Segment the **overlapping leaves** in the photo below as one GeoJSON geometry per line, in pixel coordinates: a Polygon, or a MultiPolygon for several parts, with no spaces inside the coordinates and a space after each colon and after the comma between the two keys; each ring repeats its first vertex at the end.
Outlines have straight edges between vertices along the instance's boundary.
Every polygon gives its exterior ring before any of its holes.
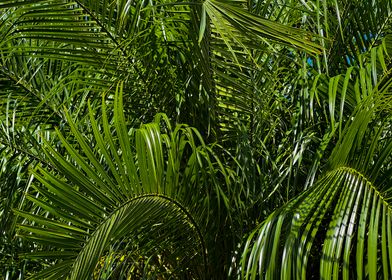
{"type": "MultiPolygon", "coordinates": [[[[70,277],[70,279],[84,279],[97,272],[97,264],[113,246],[139,248],[138,254],[147,258],[156,255],[163,261],[151,264],[152,270],[160,270],[159,266],[172,266],[181,270],[162,271],[159,273],[176,273],[198,278],[206,273],[206,249],[201,222],[208,220],[209,211],[197,204],[208,196],[214,196],[224,204],[225,200],[219,186],[214,183],[214,172],[221,172],[224,176],[226,171],[218,160],[204,143],[197,131],[184,125],[178,125],[172,130],[170,122],[164,115],[158,115],[155,122],[143,125],[140,129],[127,129],[122,103],[122,85],[120,84],[115,98],[114,115],[110,118],[104,100],[102,108],[102,119],[97,121],[90,106],[90,124],[93,136],[90,141],[77,128],[78,124],[67,117],[73,137],[65,137],[62,132],[57,133],[66,152],[64,155],[52,148],[49,144],[45,145],[45,153],[50,162],[50,166],[38,166],[33,173],[37,180],[33,184],[35,191],[27,195],[27,199],[36,206],[35,214],[16,210],[16,213],[25,220],[19,225],[19,235],[42,245],[41,251],[24,254],[25,258],[34,258],[57,259],[57,263],[33,277],[33,279],[56,279],[70,277]]],[[[123,272],[126,276],[137,270],[134,266],[140,262],[131,262],[132,267],[123,272]]],[[[117,267],[112,263],[111,274],[117,267]]],[[[122,253],[128,256],[132,250],[122,253]]]]}
{"type": "Polygon", "coordinates": [[[255,279],[259,277],[265,279],[298,279],[315,275],[323,279],[376,279],[380,277],[390,278],[392,270],[391,263],[392,257],[390,249],[391,239],[391,199],[390,183],[392,146],[389,135],[391,116],[390,77],[384,73],[379,83],[374,87],[363,88],[363,94],[352,116],[347,123],[329,159],[328,172],[309,189],[275,212],[250,235],[242,259],[242,276],[246,279],[255,279]]]}

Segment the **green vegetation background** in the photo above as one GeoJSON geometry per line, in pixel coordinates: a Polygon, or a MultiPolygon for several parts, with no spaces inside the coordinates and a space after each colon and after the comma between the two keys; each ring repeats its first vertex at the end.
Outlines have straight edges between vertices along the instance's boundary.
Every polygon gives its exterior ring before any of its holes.
{"type": "Polygon", "coordinates": [[[274,0],[206,0],[202,1],[146,0],[0,0],[0,274],[2,279],[356,279],[390,279],[392,274],[392,229],[391,46],[392,1],[386,0],[274,0]]]}

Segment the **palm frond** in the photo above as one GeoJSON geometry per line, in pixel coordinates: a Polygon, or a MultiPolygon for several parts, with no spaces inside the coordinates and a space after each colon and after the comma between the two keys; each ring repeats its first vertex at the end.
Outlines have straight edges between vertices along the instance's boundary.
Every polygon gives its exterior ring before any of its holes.
{"type": "Polygon", "coordinates": [[[23,231],[32,233],[23,237],[48,245],[54,245],[59,248],[64,248],[60,251],[52,252],[46,251],[25,255],[29,258],[61,258],[63,261],[35,275],[30,279],[38,279],[58,277],[74,279],[88,278],[92,275],[100,259],[111,246],[117,246],[120,242],[122,247],[131,244],[143,244],[142,252],[168,256],[165,261],[176,260],[175,264],[168,262],[164,265],[187,267],[196,275],[204,275],[206,271],[206,252],[203,237],[195,222],[186,209],[177,202],[167,197],[156,194],[135,197],[116,209],[107,217],[103,218],[101,224],[90,232],[69,225],[65,222],[58,222],[38,216],[18,211],[19,216],[46,227],[44,229],[38,226],[30,227],[19,225],[23,231]],[[160,249],[154,248],[155,243],[149,244],[153,239],[160,240],[160,249]],[[80,242],[85,243],[82,247],[80,242]]]}
{"type": "MultiPolygon", "coordinates": [[[[186,267],[198,275],[203,275],[207,272],[206,249],[201,221],[208,221],[211,211],[198,204],[204,200],[209,204],[212,200],[219,206],[223,202],[227,208],[227,199],[217,181],[218,174],[210,176],[216,172],[227,178],[225,168],[209,147],[205,145],[200,134],[193,128],[183,125],[177,125],[173,130],[167,117],[162,114],[156,116],[155,122],[143,125],[138,129],[127,128],[127,121],[123,111],[122,96],[123,88],[121,82],[117,88],[114,103],[114,114],[110,117],[104,97],[101,122],[95,119],[95,112],[90,105],[89,122],[93,139],[87,142],[87,135],[79,131],[80,123],[75,123],[68,113],[67,117],[71,135],[65,136],[57,129],[57,134],[64,148],[64,155],[46,142],[45,153],[49,165],[36,167],[34,174],[33,191],[26,198],[37,207],[35,214],[14,210],[24,220],[19,226],[19,236],[41,244],[42,251],[38,253],[26,254],[25,258],[56,258],[60,252],[65,252],[61,262],[37,275],[35,279],[42,277],[57,277],[70,271],[65,267],[72,268],[71,279],[80,279],[92,274],[100,258],[112,246],[128,244],[139,248],[141,256],[160,255],[164,254],[168,265],[186,267]],[[199,187],[200,196],[196,196],[188,190],[199,187]],[[57,251],[44,251],[51,246],[56,247],[57,251]],[[158,251],[152,250],[157,243],[162,248],[158,251]]],[[[189,273],[185,270],[177,273],[189,273]]]]}
{"type": "Polygon", "coordinates": [[[314,188],[295,199],[282,209],[277,211],[264,222],[261,227],[252,233],[245,248],[242,263],[242,276],[246,279],[255,279],[259,277],[265,279],[293,279],[304,278],[310,275],[319,275],[322,279],[352,278],[361,279],[366,278],[389,277],[391,269],[389,261],[391,257],[388,247],[391,242],[389,229],[391,210],[387,194],[380,193],[374,185],[357,170],[347,167],[341,167],[329,173],[318,182],[314,188]]]}
{"type": "Polygon", "coordinates": [[[390,78],[381,87],[370,92],[362,101],[347,124],[329,160],[330,171],[312,187],[275,212],[255,230],[251,234],[245,247],[242,259],[242,277],[249,279],[263,278],[270,279],[297,279],[316,274],[325,279],[349,278],[353,277],[357,279],[369,278],[374,279],[382,276],[388,278],[391,272],[389,249],[390,237],[390,215],[391,215],[389,178],[390,168],[389,162],[392,151],[389,135],[390,117],[390,97],[389,90],[390,78]],[[375,174],[383,173],[383,180],[378,183],[375,174]],[[382,134],[387,138],[379,139],[382,134]]]}

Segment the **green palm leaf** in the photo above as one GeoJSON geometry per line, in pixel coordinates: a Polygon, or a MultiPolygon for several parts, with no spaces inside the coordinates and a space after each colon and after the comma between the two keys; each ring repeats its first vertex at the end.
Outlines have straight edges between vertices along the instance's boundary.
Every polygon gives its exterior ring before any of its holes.
{"type": "Polygon", "coordinates": [[[381,113],[390,116],[389,78],[383,86],[369,92],[357,108],[347,125],[329,160],[330,171],[309,189],[275,212],[251,234],[245,247],[242,259],[242,276],[246,279],[254,279],[258,277],[269,279],[297,279],[317,275],[323,279],[361,279],[365,278],[376,279],[382,276],[386,279],[390,277],[391,268],[390,264],[389,245],[392,241],[390,234],[390,217],[391,213],[389,178],[385,178],[390,172],[389,160],[392,152],[390,138],[381,140],[379,136],[388,132],[390,117],[380,116],[381,113]],[[383,181],[379,182],[376,174],[382,174],[383,181]]]}
{"type": "MultiPolygon", "coordinates": [[[[177,125],[173,131],[166,115],[157,115],[155,122],[143,125],[138,129],[128,130],[122,104],[122,84],[118,85],[116,93],[113,118],[109,121],[105,101],[103,101],[102,123],[94,119],[94,111],[90,108],[90,120],[94,145],[88,142],[85,135],[78,130],[78,125],[67,115],[72,137],[66,137],[57,130],[57,134],[65,149],[67,155],[63,155],[47,142],[45,146],[45,154],[50,163],[47,167],[39,166],[35,169],[34,176],[37,180],[32,184],[38,195],[26,197],[37,207],[37,214],[14,210],[24,220],[19,226],[19,236],[41,244],[42,251],[23,255],[27,258],[59,258],[59,254],[63,253],[62,261],[32,277],[36,279],[62,277],[73,279],[83,279],[93,274],[101,257],[120,244],[139,247],[141,256],[157,255],[164,259],[162,265],[184,268],[177,272],[198,278],[207,273],[206,248],[202,229],[198,224],[203,220],[208,220],[210,213],[199,207],[197,202],[206,195],[215,195],[226,204],[225,197],[216,182],[212,181],[211,173],[201,173],[201,169],[227,173],[223,166],[206,145],[197,131],[184,125],[177,125]],[[189,189],[199,186],[202,181],[206,188],[211,185],[211,190],[200,188],[200,198],[190,194],[189,189]],[[53,246],[58,251],[44,251],[53,246]],[[152,250],[158,245],[160,250],[152,250]],[[187,208],[181,205],[186,202],[187,208]]],[[[132,273],[130,267],[125,273],[132,273]]],[[[112,273],[116,266],[113,262],[112,273]]],[[[131,264],[132,268],[138,262],[131,264]]]]}
{"type": "Polygon", "coordinates": [[[341,167],[329,173],[314,186],[311,191],[305,193],[268,218],[257,231],[252,234],[244,251],[242,268],[244,268],[243,277],[247,279],[255,279],[259,277],[266,279],[295,279],[308,277],[316,274],[325,279],[361,279],[365,278],[376,279],[380,274],[387,278],[390,274],[389,251],[390,237],[389,230],[391,210],[387,198],[382,195],[369,180],[356,170],[346,167],[341,167]],[[320,259],[320,267],[316,266],[320,259]]]}

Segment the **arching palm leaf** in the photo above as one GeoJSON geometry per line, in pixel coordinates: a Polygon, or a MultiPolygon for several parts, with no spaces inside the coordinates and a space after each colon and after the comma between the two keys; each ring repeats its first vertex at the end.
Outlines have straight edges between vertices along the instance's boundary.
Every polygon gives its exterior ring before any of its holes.
{"type": "Polygon", "coordinates": [[[390,217],[391,213],[388,194],[381,194],[369,180],[356,170],[346,167],[341,167],[329,173],[314,186],[311,191],[305,193],[268,218],[257,231],[252,234],[250,238],[255,243],[248,243],[243,258],[243,278],[248,279],[255,279],[259,277],[263,279],[294,279],[310,277],[312,275],[326,279],[361,279],[366,278],[375,279],[382,275],[387,278],[390,276],[390,258],[389,245],[392,241],[390,237],[390,217]]]}
{"type": "MultiPolygon", "coordinates": [[[[80,279],[92,274],[98,262],[110,246],[138,246],[140,256],[159,255],[163,266],[182,267],[178,274],[199,278],[207,272],[206,249],[201,221],[208,221],[209,212],[198,204],[204,200],[209,201],[215,197],[224,204],[225,197],[214,179],[214,170],[225,174],[225,169],[215,165],[220,163],[214,158],[210,158],[211,153],[195,129],[179,124],[172,131],[170,123],[164,115],[158,115],[154,123],[147,124],[138,129],[128,130],[123,113],[122,98],[122,86],[119,85],[115,101],[113,120],[109,119],[104,101],[102,109],[102,123],[94,119],[94,112],[90,107],[90,124],[93,132],[92,145],[86,141],[85,135],[79,132],[76,124],[67,116],[73,137],[65,137],[61,132],[57,133],[67,153],[63,156],[48,144],[45,152],[51,166],[37,168],[33,176],[39,180],[32,184],[37,193],[26,197],[37,207],[36,214],[16,211],[25,220],[19,225],[20,231],[19,235],[43,245],[43,251],[25,255],[26,258],[59,258],[59,254],[64,254],[62,261],[36,275],[34,279],[66,277],[70,275],[70,279],[80,279]],[[199,188],[197,196],[189,194],[192,188],[199,188]],[[51,246],[59,249],[56,251],[44,251],[51,246]],[[157,245],[161,248],[157,251],[152,249],[157,245]]],[[[134,269],[129,268],[125,275],[134,269]]]]}
{"type": "Polygon", "coordinates": [[[242,276],[247,279],[263,278],[268,279],[296,279],[314,275],[323,279],[361,279],[365,278],[376,279],[380,277],[389,278],[391,271],[389,244],[392,242],[390,234],[391,213],[390,198],[390,162],[392,147],[389,136],[390,116],[390,81],[388,77],[363,99],[345,129],[329,160],[329,172],[311,188],[274,213],[250,235],[242,259],[242,276]],[[380,139],[381,134],[386,138],[380,139]]]}

